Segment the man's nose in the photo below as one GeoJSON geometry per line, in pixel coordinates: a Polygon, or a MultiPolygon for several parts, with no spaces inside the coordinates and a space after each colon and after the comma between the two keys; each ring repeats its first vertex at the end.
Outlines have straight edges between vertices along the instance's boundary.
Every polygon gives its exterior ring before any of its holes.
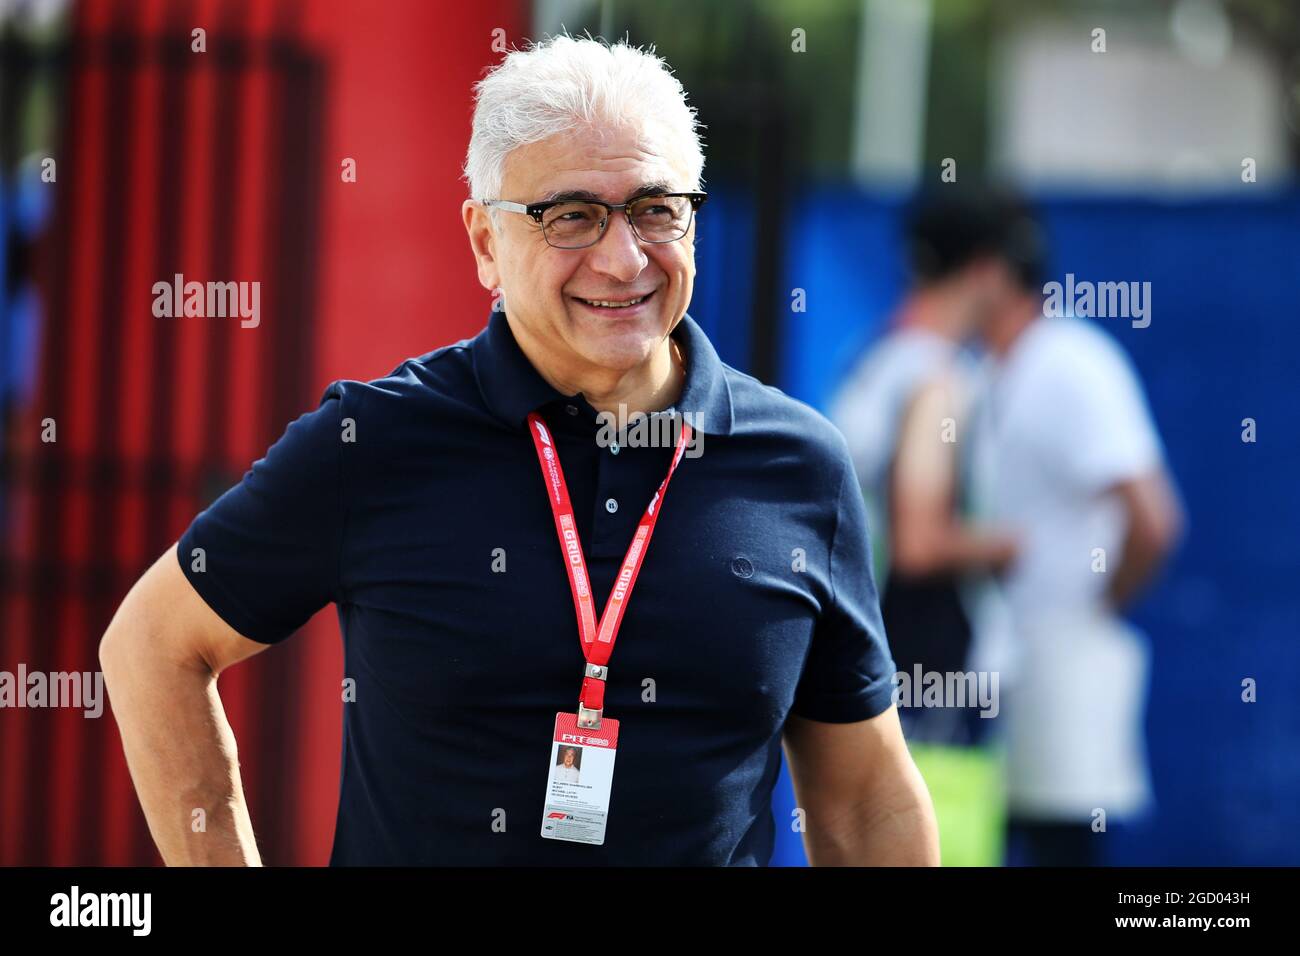
{"type": "Polygon", "coordinates": [[[621,282],[629,282],[635,279],[648,263],[648,259],[625,214],[621,210],[611,213],[603,236],[591,249],[588,264],[595,271],[603,273],[621,282]]]}

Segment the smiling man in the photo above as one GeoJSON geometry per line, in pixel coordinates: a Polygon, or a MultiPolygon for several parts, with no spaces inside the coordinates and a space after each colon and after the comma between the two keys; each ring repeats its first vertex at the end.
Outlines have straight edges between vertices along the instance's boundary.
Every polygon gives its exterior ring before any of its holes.
{"type": "Polygon", "coordinates": [[[134,782],[166,862],[256,864],[259,858],[215,678],[223,669],[288,637],[322,606],[337,604],[353,694],[345,707],[344,756],[333,864],[574,865],[766,865],[777,827],[769,806],[784,744],[806,824],[804,841],[813,864],[936,864],[939,852],[931,802],[906,749],[891,701],[893,672],[870,575],[865,512],[843,438],[819,414],[723,364],[688,309],[703,162],[694,113],[662,60],[635,48],[564,37],[510,55],[480,83],[466,168],[471,194],[462,211],[480,282],[503,302],[479,335],[406,362],[383,380],[332,383],[317,409],[299,418],[240,482],[204,512],[129,594],[101,644],[101,657],[134,782]],[[673,448],[597,441],[599,414],[621,410],[675,423],[673,448]],[[582,747],[580,784],[560,752],[582,747]],[[208,808],[206,833],[189,827],[193,807],[208,808]],[[706,434],[708,454],[684,456],[706,434]]]}

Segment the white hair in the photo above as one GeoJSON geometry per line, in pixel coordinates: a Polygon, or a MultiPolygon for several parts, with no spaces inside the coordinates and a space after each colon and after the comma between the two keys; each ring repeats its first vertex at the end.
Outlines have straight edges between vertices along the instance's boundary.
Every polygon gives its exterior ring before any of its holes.
{"type": "MultiPolygon", "coordinates": [[[[506,158],[512,150],[579,128],[630,127],[685,174],[689,191],[701,188],[704,159],[695,109],[687,104],[685,91],[664,60],[649,49],[561,35],[511,52],[475,86],[476,98],[471,137],[464,168],[472,199],[500,198],[506,158]],[[651,141],[651,132],[661,136],[651,141]]],[[[531,201],[538,197],[513,197],[531,201]]]]}

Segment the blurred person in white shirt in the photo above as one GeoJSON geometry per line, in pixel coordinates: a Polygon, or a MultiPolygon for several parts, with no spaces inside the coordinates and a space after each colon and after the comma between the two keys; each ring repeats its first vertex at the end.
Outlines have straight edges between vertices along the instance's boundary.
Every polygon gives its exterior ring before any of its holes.
{"type": "MultiPolygon", "coordinates": [[[[1016,649],[1011,686],[1003,683],[1001,721],[1006,744],[1010,840],[1014,860],[1034,865],[1095,865],[1103,861],[1098,810],[1109,824],[1135,818],[1153,805],[1143,731],[1150,658],[1147,638],[1122,618],[1120,613],[1148,583],[1179,537],[1183,514],[1165,465],[1163,448],[1133,366],[1113,338],[1088,320],[1043,316],[1042,277],[1009,258],[1001,261],[994,301],[979,331],[992,359],[975,419],[975,497],[985,503],[988,516],[1015,534],[1021,548],[1002,581],[1016,649]]],[[[1013,232],[1032,233],[1037,227],[1025,206],[1009,201],[1005,214],[1013,232]]]]}

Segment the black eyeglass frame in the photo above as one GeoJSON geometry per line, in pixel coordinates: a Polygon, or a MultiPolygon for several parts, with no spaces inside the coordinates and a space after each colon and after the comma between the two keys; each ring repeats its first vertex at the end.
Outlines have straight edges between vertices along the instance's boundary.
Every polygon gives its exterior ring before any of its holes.
{"type": "Polygon", "coordinates": [[[630,227],[639,240],[651,244],[664,244],[680,241],[689,231],[697,211],[707,198],[708,194],[704,192],[672,192],[668,193],[653,193],[635,197],[623,203],[613,204],[593,199],[559,199],[526,204],[497,199],[484,199],[479,202],[484,206],[527,215],[541,226],[544,238],[551,247],[568,250],[588,248],[599,242],[606,231],[610,217],[617,210],[622,210],[630,227]],[[549,240],[542,218],[547,210],[556,206],[579,203],[604,207],[607,212],[601,223],[595,239],[580,246],[557,246],[549,240]],[[651,199],[661,199],[665,198],[687,198],[691,204],[691,221],[688,221],[681,235],[672,239],[656,240],[643,238],[632,220],[630,206],[651,199]]]}

